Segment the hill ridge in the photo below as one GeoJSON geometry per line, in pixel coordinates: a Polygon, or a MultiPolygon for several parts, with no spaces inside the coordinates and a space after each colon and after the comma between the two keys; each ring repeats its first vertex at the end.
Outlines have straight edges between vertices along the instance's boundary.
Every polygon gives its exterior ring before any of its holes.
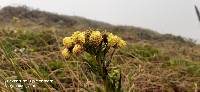
{"type": "MultiPolygon", "coordinates": [[[[131,26],[125,25],[114,25],[107,23],[89,19],[77,16],[71,16],[58,14],[31,8],[26,6],[15,6],[17,7],[11,6],[5,6],[7,7],[3,7],[0,11],[0,18],[1,22],[5,23],[9,23],[12,22],[13,17],[16,17],[20,19],[24,19],[28,21],[30,21],[36,24],[37,25],[49,27],[57,27],[62,29],[67,28],[75,28],[82,29],[90,27],[95,28],[99,28],[114,31],[117,33],[118,32],[120,33],[124,31],[132,33],[131,34],[131,35],[127,33],[123,35],[122,36],[128,40],[136,40],[134,41],[143,40],[156,40],[160,41],[167,40],[177,40],[185,43],[186,42],[194,43],[196,42],[191,39],[187,39],[180,36],[176,36],[169,34],[161,34],[155,31],[138,27],[131,26]]],[[[31,24],[31,26],[35,26],[33,25],[31,24]]]]}

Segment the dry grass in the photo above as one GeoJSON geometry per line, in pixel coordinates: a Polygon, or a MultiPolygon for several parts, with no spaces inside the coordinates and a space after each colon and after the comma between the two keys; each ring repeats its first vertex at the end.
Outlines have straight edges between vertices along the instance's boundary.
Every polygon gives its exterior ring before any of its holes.
{"type": "MultiPolygon", "coordinates": [[[[69,27],[53,25],[55,24],[42,25],[36,22],[22,18],[19,23],[13,22],[0,22],[1,26],[0,27],[0,75],[0,90],[4,92],[11,92],[23,90],[28,92],[32,91],[45,92],[43,91],[59,92],[63,91],[72,92],[76,91],[78,92],[97,91],[94,85],[102,87],[102,81],[88,70],[87,66],[80,58],[75,56],[66,61],[61,55],[59,50],[62,49],[61,41],[63,37],[70,34],[78,29],[84,29],[88,27],[83,24],[78,24],[69,27]],[[52,83],[38,83],[36,88],[31,87],[22,89],[5,87],[4,81],[9,79],[51,79],[55,81],[52,83]]],[[[122,70],[122,86],[125,92],[139,92],[137,91],[160,92],[164,91],[173,92],[189,92],[200,91],[200,46],[185,40],[180,37],[176,37],[171,35],[163,35],[142,29],[138,29],[133,27],[126,27],[104,26],[94,25],[100,28],[105,29],[121,36],[129,42],[126,48],[118,50],[113,57],[114,61],[112,64],[120,66],[122,70]]],[[[87,23],[86,21],[81,23],[87,23]]],[[[24,85],[27,86],[26,82],[24,85]]]]}

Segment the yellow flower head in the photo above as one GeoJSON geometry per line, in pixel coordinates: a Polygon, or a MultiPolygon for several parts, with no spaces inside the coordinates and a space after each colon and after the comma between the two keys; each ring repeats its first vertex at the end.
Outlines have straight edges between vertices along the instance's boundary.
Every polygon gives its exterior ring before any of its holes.
{"type": "Polygon", "coordinates": [[[119,37],[114,35],[111,33],[109,33],[107,38],[108,42],[108,46],[111,47],[115,46],[119,41],[119,37]]]}
{"type": "Polygon", "coordinates": [[[121,48],[126,46],[126,42],[120,38],[119,42],[117,43],[117,47],[121,48]]]}
{"type": "Polygon", "coordinates": [[[108,42],[108,46],[113,47],[113,46],[119,48],[125,47],[126,46],[126,42],[119,37],[115,35],[111,34],[113,33],[108,33],[108,37],[107,38],[108,42]]]}
{"type": "Polygon", "coordinates": [[[72,50],[73,54],[79,54],[83,51],[83,47],[81,45],[77,44],[76,44],[72,50]]]}
{"type": "Polygon", "coordinates": [[[62,52],[62,54],[65,58],[69,58],[70,57],[70,53],[68,49],[65,48],[62,52]]]}
{"type": "Polygon", "coordinates": [[[73,33],[72,36],[74,38],[75,38],[82,32],[79,31],[77,31],[73,33]]]}
{"type": "Polygon", "coordinates": [[[63,40],[63,45],[64,45],[68,48],[72,47],[73,45],[73,39],[70,37],[65,37],[63,40]]]}
{"type": "Polygon", "coordinates": [[[73,40],[78,44],[84,44],[85,42],[85,32],[84,32],[76,31],[78,32],[74,32],[71,37],[72,37],[73,40]]]}
{"type": "Polygon", "coordinates": [[[101,33],[98,31],[92,31],[90,36],[89,41],[96,45],[97,46],[100,44],[103,39],[101,33]]]}

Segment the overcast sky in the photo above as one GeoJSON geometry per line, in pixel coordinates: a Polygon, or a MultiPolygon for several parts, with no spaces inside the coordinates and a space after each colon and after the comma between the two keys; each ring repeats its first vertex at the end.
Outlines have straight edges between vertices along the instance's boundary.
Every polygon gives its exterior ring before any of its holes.
{"type": "Polygon", "coordinates": [[[0,0],[0,6],[2,7],[8,5],[13,5],[15,6],[20,5],[24,5],[29,6],[33,8],[47,11],[59,13],[59,14],[72,15],[80,16],[92,19],[106,22],[117,25],[130,25],[147,28],[150,29],[157,31],[161,33],[169,33],[186,37],[192,38],[200,41],[200,22],[198,22],[194,7],[195,3],[200,9],[200,0],[145,0],[0,0]]]}

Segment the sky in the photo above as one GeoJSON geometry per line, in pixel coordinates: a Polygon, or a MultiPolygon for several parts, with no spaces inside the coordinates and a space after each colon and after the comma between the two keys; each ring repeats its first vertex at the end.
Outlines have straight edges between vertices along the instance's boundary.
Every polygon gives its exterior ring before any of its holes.
{"type": "Polygon", "coordinates": [[[44,10],[45,11],[54,12],[59,14],[80,16],[91,19],[105,22],[116,25],[127,25],[140,27],[144,28],[151,29],[160,33],[168,33],[194,39],[194,40],[198,40],[199,43],[200,41],[200,22],[198,22],[198,20],[194,7],[195,3],[197,5],[200,10],[200,0],[0,0],[0,6],[1,8],[8,5],[16,6],[21,5],[25,5],[34,9],[44,10]]]}

